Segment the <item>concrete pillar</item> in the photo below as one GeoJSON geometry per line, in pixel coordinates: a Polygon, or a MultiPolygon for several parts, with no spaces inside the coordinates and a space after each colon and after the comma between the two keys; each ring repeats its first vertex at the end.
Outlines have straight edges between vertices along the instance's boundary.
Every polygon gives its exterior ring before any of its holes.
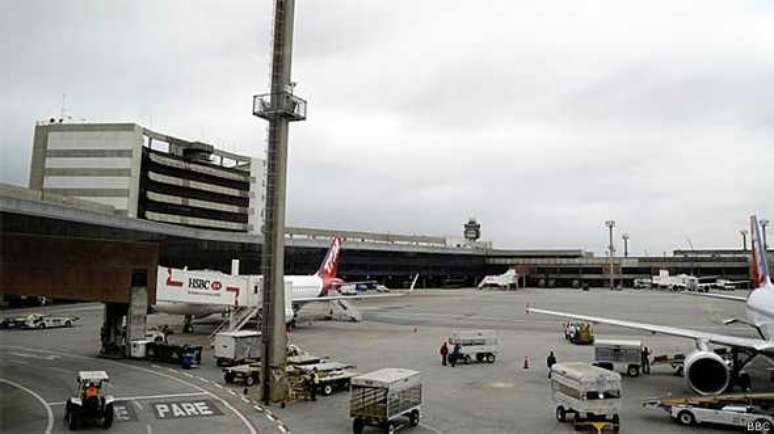
{"type": "Polygon", "coordinates": [[[103,324],[100,333],[102,346],[100,352],[100,356],[112,358],[123,358],[126,353],[126,341],[125,330],[126,316],[129,304],[124,303],[105,303],[104,310],[103,324]]]}
{"type": "Polygon", "coordinates": [[[132,340],[144,338],[147,326],[147,311],[148,307],[147,284],[147,275],[145,270],[133,272],[132,281],[132,285],[130,289],[130,303],[128,307],[127,318],[127,336],[126,355],[129,356],[130,344],[132,340]]]}

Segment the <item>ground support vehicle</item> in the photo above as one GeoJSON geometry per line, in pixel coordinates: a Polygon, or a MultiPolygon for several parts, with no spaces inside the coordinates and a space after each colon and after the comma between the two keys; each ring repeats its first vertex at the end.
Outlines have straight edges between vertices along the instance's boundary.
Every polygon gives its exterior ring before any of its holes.
{"type": "Polygon", "coordinates": [[[172,344],[164,342],[147,342],[145,346],[146,359],[150,360],[171,363],[180,364],[184,353],[191,352],[193,353],[193,362],[197,365],[201,363],[202,346],[180,345],[172,344]]]}
{"type": "MultiPolygon", "coordinates": [[[[260,383],[261,362],[252,362],[223,368],[224,376],[224,381],[229,384],[239,381],[248,386],[260,383]]],[[[295,374],[300,375],[306,371],[292,368],[327,365],[333,367],[335,362],[328,362],[323,358],[306,353],[295,347],[289,346],[288,354],[294,354],[287,357],[288,370],[289,374],[295,374]]],[[[337,364],[343,367],[354,367],[350,365],[337,364]]]]}
{"type": "Polygon", "coordinates": [[[594,335],[592,327],[590,323],[584,322],[574,321],[566,324],[564,333],[565,339],[576,345],[589,345],[594,343],[594,335]]]}
{"type": "MultiPolygon", "coordinates": [[[[498,336],[495,330],[456,330],[451,333],[448,341],[452,349],[458,343],[461,348],[461,353],[460,358],[457,362],[471,363],[474,359],[478,362],[494,363],[496,356],[501,350],[498,336]]],[[[450,352],[449,357],[453,356],[450,352]]]]}
{"type": "Polygon", "coordinates": [[[223,368],[224,376],[224,380],[227,384],[231,384],[237,381],[243,382],[246,386],[250,386],[260,383],[260,378],[261,364],[257,362],[255,363],[251,363],[223,368]]]}
{"type": "Polygon", "coordinates": [[[261,333],[257,331],[241,330],[232,332],[223,332],[215,334],[214,347],[214,355],[216,359],[216,366],[222,366],[231,365],[259,360],[261,356],[261,333]]]}
{"type": "Polygon", "coordinates": [[[771,414],[774,409],[774,393],[760,393],[758,394],[734,394],[698,397],[652,399],[643,401],[643,407],[652,408],[661,408],[671,415],[679,423],[685,425],[708,423],[740,428],[749,432],[764,433],[774,433],[774,419],[771,414]]]}
{"type": "Polygon", "coordinates": [[[0,324],[0,328],[31,329],[40,329],[64,327],[72,327],[75,322],[80,318],[76,316],[58,316],[43,314],[37,314],[33,313],[23,317],[9,318],[4,318],[0,324]]]}
{"type": "Polygon", "coordinates": [[[114,397],[107,394],[107,390],[109,379],[108,374],[104,371],[80,371],[76,379],[77,385],[76,396],[69,398],[65,404],[65,420],[70,430],[75,430],[81,426],[92,425],[99,425],[105,429],[110,428],[113,422],[114,413],[113,408],[114,397]]]}
{"type": "Polygon", "coordinates": [[[349,389],[352,378],[359,374],[353,370],[354,365],[337,362],[324,361],[324,362],[315,364],[295,365],[293,368],[298,370],[301,375],[310,376],[316,370],[319,381],[316,392],[325,396],[331,395],[335,391],[349,389]]]}
{"type": "Polygon", "coordinates": [[[675,371],[675,375],[683,375],[684,363],[685,359],[685,355],[680,353],[672,355],[663,355],[655,356],[651,364],[651,367],[659,365],[668,365],[672,367],[675,371]]]}
{"type": "Polygon", "coordinates": [[[422,399],[422,385],[420,372],[412,370],[395,368],[387,368],[351,378],[350,416],[353,420],[353,433],[362,434],[365,425],[379,427],[386,433],[394,433],[396,429],[404,425],[415,426],[419,425],[422,399]]]}
{"type": "Polygon", "coordinates": [[[597,340],[594,345],[595,354],[594,365],[606,369],[611,370],[622,367],[628,376],[635,377],[640,374],[642,361],[642,342],[637,340],[597,340]]]}
{"type": "Polygon", "coordinates": [[[621,378],[620,374],[584,363],[572,362],[568,363],[557,363],[552,366],[550,378],[552,397],[555,407],[557,421],[564,422],[571,418],[574,424],[579,425],[589,422],[610,422],[616,432],[619,428],[619,414],[621,403],[621,378]]]}

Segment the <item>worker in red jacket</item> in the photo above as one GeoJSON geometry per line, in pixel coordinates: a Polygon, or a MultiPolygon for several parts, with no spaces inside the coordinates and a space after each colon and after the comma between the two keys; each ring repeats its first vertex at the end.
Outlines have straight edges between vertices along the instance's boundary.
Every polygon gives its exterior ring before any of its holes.
{"type": "Polygon", "coordinates": [[[448,346],[446,342],[444,342],[441,347],[440,349],[440,353],[442,358],[442,366],[447,366],[447,358],[449,351],[448,346]]]}

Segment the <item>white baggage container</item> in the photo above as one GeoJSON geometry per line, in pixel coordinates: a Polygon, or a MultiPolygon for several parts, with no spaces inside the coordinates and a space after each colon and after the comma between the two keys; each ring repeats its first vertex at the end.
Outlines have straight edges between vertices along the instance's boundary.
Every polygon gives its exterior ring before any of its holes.
{"type": "Polygon", "coordinates": [[[392,432],[401,425],[401,419],[407,418],[407,426],[415,426],[419,425],[422,397],[421,372],[407,369],[393,368],[387,368],[355,377],[351,379],[350,415],[353,419],[353,433],[361,434],[365,425],[382,427],[387,432],[392,432]]]}
{"type": "Polygon", "coordinates": [[[239,331],[217,333],[215,337],[214,350],[217,365],[220,366],[247,362],[260,359],[261,349],[261,333],[257,331],[241,330],[239,331]]]}
{"type": "Polygon", "coordinates": [[[586,421],[609,421],[618,426],[619,421],[619,413],[621,405],[621,377],[619,373],[613,372],[584,363],[571,362],[554,364],[551,368],[551,375],[550,379],[552,395],[552,400],[556,407],[556,419],[561,422],[566,421],[568,415],[573,415],[575,424],[586,421]]]}
{"type": "Polygon", "coordinates": [[[453,330],[448,341],[451,346],[449,355],[451,356],[453,348],[458,343],[461,347],[461,362],[469,363],[474,359],[479,362],[484,362],[493,363],[501,349],[498,336],[496,330],[453,330]]]}
{"type": "Polygon", "coordinates": [[[638,340],[605,340],[597,339],[594,344],[594,365],[611,370],[621,368],[626,372],[628,376],[635,377],[639,375],[641,369],[642,359],[642,342],[638,340]]]}
{"type": "Polygon", "coordinates": [[[131,341],[130,348],[130,358],[144,359],[146,357],[147,347],[148,342],[149,343],[153,341],[150,339],[137,339],[131,341]]]}

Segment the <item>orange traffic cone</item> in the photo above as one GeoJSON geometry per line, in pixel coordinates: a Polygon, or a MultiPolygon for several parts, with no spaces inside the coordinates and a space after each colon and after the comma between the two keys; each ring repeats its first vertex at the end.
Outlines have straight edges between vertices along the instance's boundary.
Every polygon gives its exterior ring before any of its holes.
{"type": "Polygon", "coordinates": [[[529,361],[528,356],[525,356],[524,359],[523,365],[523,369],[527,370],[528,368],[529,370],[529,361]]]}

